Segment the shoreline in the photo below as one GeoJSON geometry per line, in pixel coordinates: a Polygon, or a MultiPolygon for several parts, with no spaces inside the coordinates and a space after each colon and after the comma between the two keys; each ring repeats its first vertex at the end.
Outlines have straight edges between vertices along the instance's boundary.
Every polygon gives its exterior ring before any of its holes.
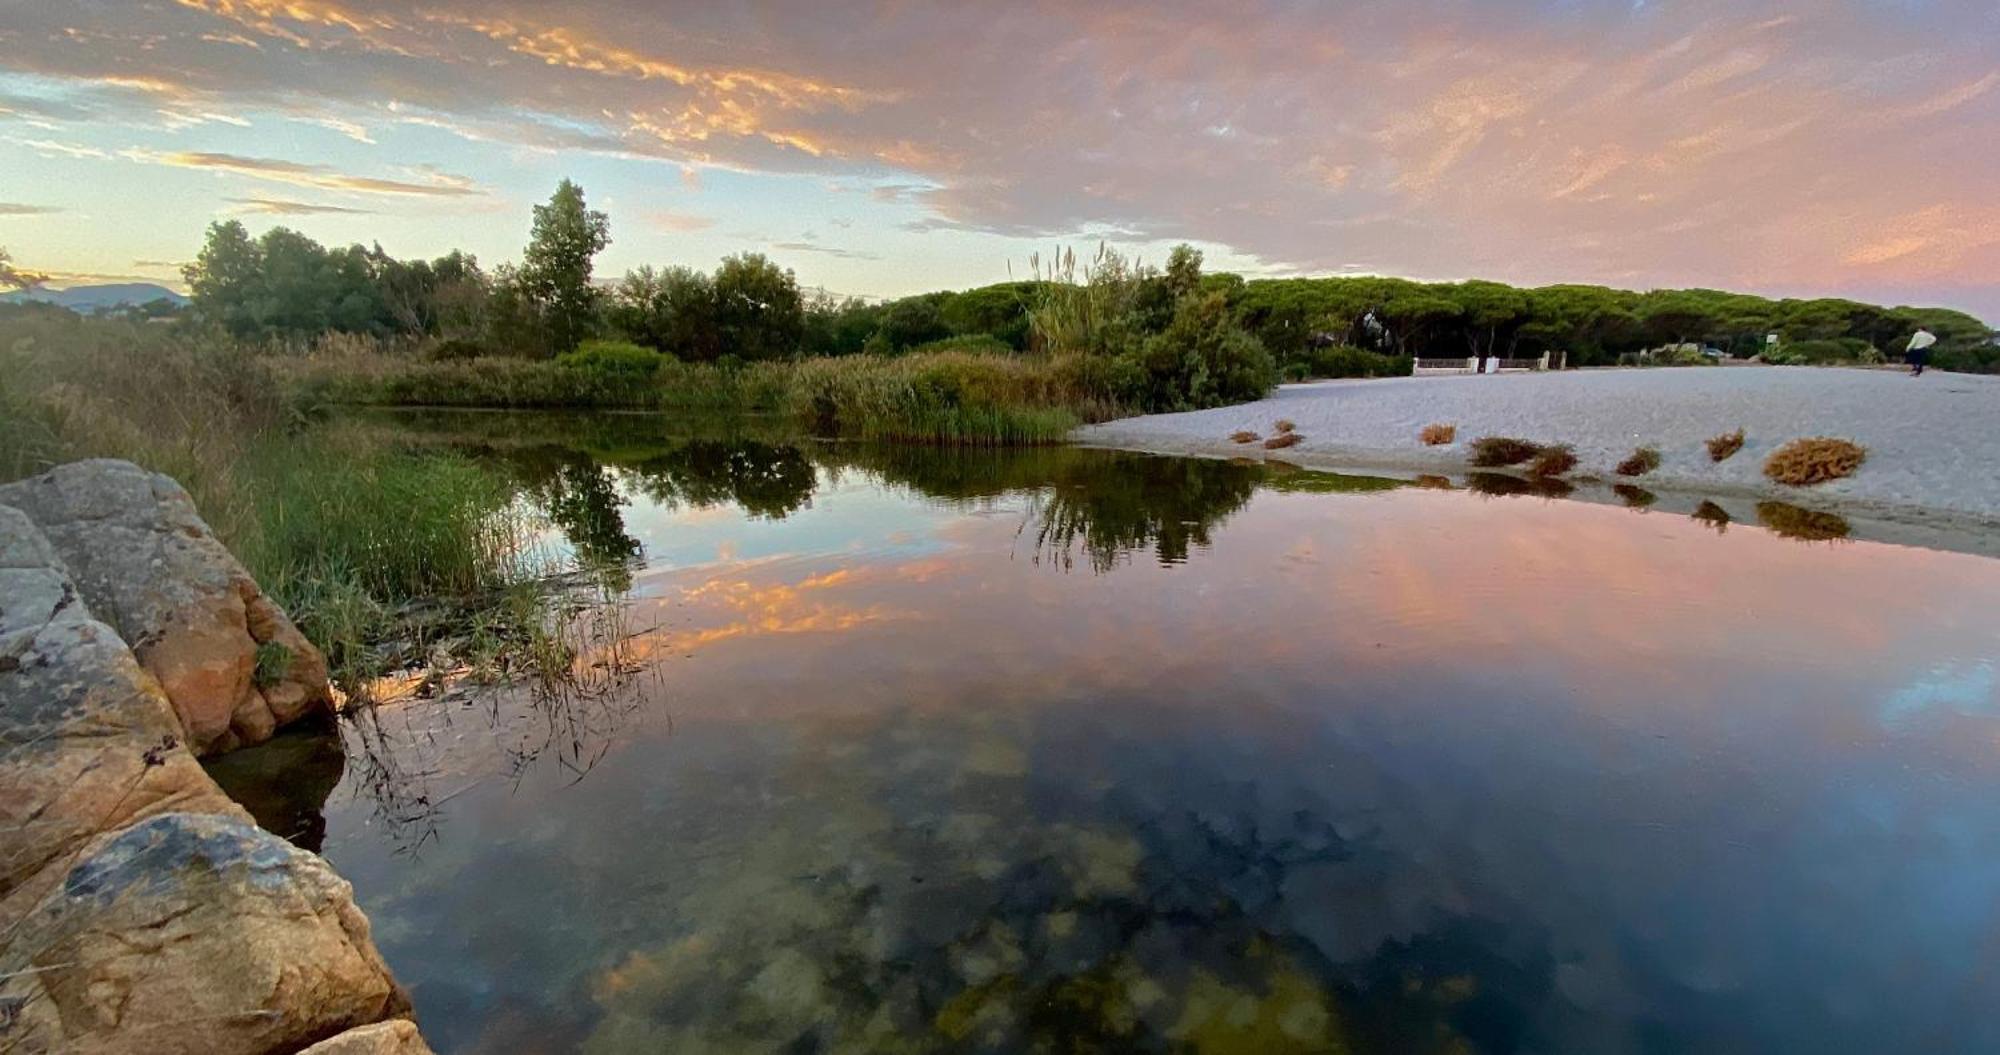
{"type": "Polygon", "coordinates": [[[1848,518],[1859,538],[2000,556],[2000,378],[1939,374],[1917,379],[1886,371],[1772,367],[1759,369],[1694,368],[1315,382],[1283,386],[1263,401],[1210,410],[1129,418],[1075,429],[1070,438],[1078,446],[1164,455],[1264,461],[1317,471],[1448,477],[1457,485],[1476,472],[1527,479],[1516,470],[1475,468],[1467,455],[1470,440],[1494,434],[1575,446],[1581,465],[1565,479],[1579,500],[1628,505],[1612,488],[1624,484],[1659,496],[1659,510],[1714,501],[1733,515],[1766,501],[1848,518]],[[1813,435],[1851,436],[1869,449],[1870,459],[1855,476],[1808,488],[1774,485],[1760,474],[1767,453],[1786,441],[1813,435]],[[1270,435],[1278,419],[1293,419],[1304,442],[1274,452],[1226,438],[1239,429],[1270,435]],[[1738,426],[1750,433],[1744,450],[1723,463],[1710,462],[1700,444],[1707,436],[1738,426]],[[1610,467],[1639,445],[1659,447],[1662,467],[1641,477],[1619,477],[1610,467]],[[1458,425],[1457,442],[1424,448],[1415,433],[1431,421],[1458,425]]]}

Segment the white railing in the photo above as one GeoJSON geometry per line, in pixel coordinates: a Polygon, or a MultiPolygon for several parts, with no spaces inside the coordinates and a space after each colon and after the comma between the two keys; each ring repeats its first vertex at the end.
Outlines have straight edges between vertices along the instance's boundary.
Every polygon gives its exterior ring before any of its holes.
{"type": "Polygon", "coordinates": [[[1547,371],[1551,360],[1548,352],[1535,359],[1506,359],[1493,357],[1441,358],[1420,358],[1413,361],[1413,376],[1455,375],[1512,372],[1547,371]]]}
{"type": "Polygon", "coordinates": [[[1420,358],[1413,361],[1413,376],[1468,374],[1480,373],[1480,360],[1474,356],[1461,359],[1420,358]]]}

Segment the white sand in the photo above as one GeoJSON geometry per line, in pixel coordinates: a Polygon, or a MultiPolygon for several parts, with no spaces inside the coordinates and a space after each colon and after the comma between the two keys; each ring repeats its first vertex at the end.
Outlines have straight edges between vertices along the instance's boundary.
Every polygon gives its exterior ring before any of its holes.
{"type": "Polygon", "coordinates": [[[1470,441],[1488,435],[1573,445],[1581,463],[1573,476],[1599,475],[1617,482],[1613,467],[1639,445],[1654,446],[1664,455],[1660,469],[1633,482],[1649,489],[1780,498],[1800,504],[1907,522],[1982,531],[2000,530],[2000,377],[1931,373],[1917,379],[1895,370],[1747,367],[1605,370],[1323,382],[1283,386],[1270,398],[1249,404],[1196,412],[1145,416],[1084,427],[1073,438],[1086,445],[1179,454],[1268,457],[1314,468],[1369,468],[1456,473],[1465,471],[1470,441]],[[1788,440],[1810,436],[1844,437],[1868,448],[1868,460],[1854,477],[1805,489],[1775,486],[1760,474],[1766,455],[1788,440]],[[1242,429],[1270,435],[1277,420],[1290,419],[1305,441],[1279,452],[1230,443],[1229,434],[1242,429]],[[1748,434],[1743,450],[1719,466],[1709,460],[1703,441],[1740,427],[1748,434]],[[1457,443],[1428,449],[1416,438],[1423,425],[1456,424],[1457,443]]]}

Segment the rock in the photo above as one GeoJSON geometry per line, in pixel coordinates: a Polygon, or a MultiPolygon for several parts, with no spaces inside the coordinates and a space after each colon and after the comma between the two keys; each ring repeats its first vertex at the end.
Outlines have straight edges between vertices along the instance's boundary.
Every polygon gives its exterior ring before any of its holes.
{"type": "Polygon", "coordinates": [[[183,741],[181,717],[113,628],[93,618],[51,541],[20,510],[0,506],[0,830],[8,834],[0,846],[0,1052],[164,1053],[270,1055],[301,1050],[427,1054],[407,1017],[410,1005],[371,943],[367,921],[327,862],[256,827],[207,775],[183,741]]]}
{"type": "Polygon", "coordinates": [[[409,1013],[409,1003],[371,943],[368,922],[352,900],[350,887],[322,860],[236,817],[165,812],[94,842],[17,928],[0,958],[0,1007],[13,1007],[11,1026],[0,1026],[0,1045],[23,1051],[57,1050],[122,1055],[254,1055],[294,1051],[323,1039],[409,1013]]]}
{"type": "Polygon", "coordinates": [[[182,728],[165,696],[112,629],[91,617],[46,538],[19,511],[0,506],[0,830],[8,834],[0,846],[0,933],[5,933],[65,870],[55,867],[104,832],[164,810],[246,816],[210,780],[190,753],[178,746],[182,728]]]}
{"type": "Polygon", "coordinates": [[[42,530],[70,572],[87,606],[129,642],[141,665],[157,679],[179,718],[185,738],[198,754],[212,754],[268,739],[278,727],[331,707],[325,660],[202,522],[186,492],[172,479],[121,460],[78,461],[0,488],[0,504],[19,508],[42,530]],[[259,647],[278,660],[266,664],[266,684],[257,684],[259,647]]]}
{"type": "Polygon", "coordinates": [[[415,1024],[407,1019],[396,1019],[348,1031],[305,1049],[299,1055],[432,1055],[431,1050],[421,1037],[415,1024]]]}

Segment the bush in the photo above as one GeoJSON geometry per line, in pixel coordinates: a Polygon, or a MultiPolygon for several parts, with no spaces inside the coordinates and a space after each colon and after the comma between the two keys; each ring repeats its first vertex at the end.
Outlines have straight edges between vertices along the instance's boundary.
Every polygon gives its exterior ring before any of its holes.
{"type": "Polygon", "coordinates": [[[1016,350],[1003,340],[988,334],[967,334],[947,337],[918,345],[909,350],[910,354],[917,355],[948,353],[1001,356],[1013,354],[1016,350]]]}
{"type": "Polygon", "coordinates": [[[1532,475],[1542,478],[1558,477],[1572,471],[1579,462],[1570,445],[1557,444],[1543,447],[1527,464],[1527,471],[1532,475]]]}
{"type": "Polygon", "coordinates": [[[1615,471],[1620,475],[1631,477],[1641,476],[1656,470],[1661,464],[1661,453],[1654,447],[1640,447],[1618,465],[1615,471]]]}
{"type": "Polygon", "coordinates": [[[1303,360],[1294,360],[1293,365],[1303,365],[1301,377],[1338,378],[1408,376],[1412,371],[1413,360],[1406,356],[1393,356],[1346,345],[1335,345],[1327,347],[1308,349],[1303,360]]]}
{"type": "Polygon", "coordinates": [[[1833,339],[1817,339],[1786,342],[1775,351],[1764,356],[1765,361],[1782,365],[1828,365],[1832,364],[1882,362],[1882,357],[1868,341],[1852,337],[1833,339]]]}
{"type": "Polygon", "coordinates": [[[1716,436],[1706,441],[1706,447],[1712,462],[1719,463],[1731,457],[1741,449],[1745,441],[1745,431],[1739,428],[1735,432],[1716,436]]]}
{"type": "Polygon", "coordinates": [[[1456,426],[1447,424],[1432,424],[1424,427],[1420,433],[1420,441],[1426,446],[1440,446],[1452,444],[1455,440],[1456,434],[1456,426]]]}
{"type": "Polygon", "coordinates": [[[490,353],[479,341],[462,338],[451,338],[439,342],[428,349],[423,357],[434,362],[459,362],[482,357],[490,353]]]}
{"type": "Polygon", "coordinates": [[[1258,433],[1246,430],[1241,430],[1231,434],[1229,438],[1232,443],[1245,444],[1257,442],[1262,438],[1258,433]]]}
{"type": "Polygon", "coordinates": [[[1292,447],[1303,441],[1303,437],[1294,432],[1286,431],[1278,435],[1273,436],[1265,440],[1263,445],[1267,449],[1280,449],[1292,447]]]}
{"type": "Polygon", "coordinates": [[[1280,419],[1274,423],[1274,427],[1277,432],[1284,433],[1289,433],[1295,431],[1295,423],[1288,419],[1280,419]]]}
{"type": "Polygon", "coordinates": [[[602,375],[612,375],[636,378],[648,378],[657,372],[663,360],[661,354],[651,349],[626,341],[595,339],[583,341],[575,351],[559,356],[555,361],[558,366],[569,369],[586,371],[602,375]]]}
{"type": "Polygon", "coordinates": [[[1481,467],[1495,467],[1519,465],[1537,456],[1541,451],[1540,445],[1525,440],[1503,437],[1483,437],[1472,442],[1472,464],[1481,467]]]}
{"type": "Polygon", "coordinates": [[[1782,446],[1766,460],[1764,474],[1777,483],[1795,486],[1807,486],[1845,477],[1856,471],[1865,462],[1866,450],[1850,441],[1821,437],[1796,440],[1782,446]]]}

